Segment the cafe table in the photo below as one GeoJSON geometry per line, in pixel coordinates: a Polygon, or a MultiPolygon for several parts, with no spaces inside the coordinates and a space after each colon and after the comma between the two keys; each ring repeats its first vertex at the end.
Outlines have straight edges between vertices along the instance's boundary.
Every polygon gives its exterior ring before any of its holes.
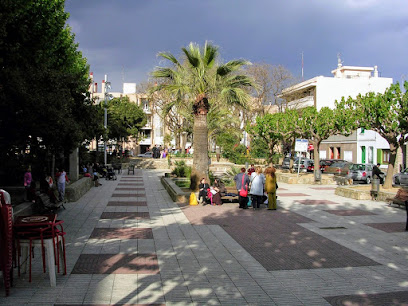
{"type": "Polygon", "coordinates": [[[43,265],[44,273],[45,271],[44,261],[46,257],[49,273],[50,283],[52,287],[56,286],[55,254],[56,241],[58,245],[59,239],[58,235],[49,235],[41,236],[46,230],[49,233],[53,226],[55,226],[56,214],[48,214],[46,215],[19,216],[15,218],[13,226],[17,245],[22,250],[21,254],[24,261],[23,272],[25,272],[27,267],[27,256],[30,256],[29,260],[30,262],[30,277],[29,281],[31,282],[31,250],[33,246],[39,246],[42,253],[43,265]],[[43,246],[46,250],[46,254],[43,253],[43,246]]]}

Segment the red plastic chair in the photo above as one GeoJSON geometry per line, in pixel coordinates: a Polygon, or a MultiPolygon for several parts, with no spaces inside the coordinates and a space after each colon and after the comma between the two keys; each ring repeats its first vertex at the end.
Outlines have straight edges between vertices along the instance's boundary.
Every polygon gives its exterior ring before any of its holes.
{"type": "Polygon", "coordinates": [[[6,296],[8,296],[12,285],[13,275],[12,265],[13,261],[13,253],[12,216],[12,208],[11,203],[7,203],[4,193],[0,189],[0,201],[1,205],[0,212],[0,269],[3,273],[3,276],[6,296]]]}

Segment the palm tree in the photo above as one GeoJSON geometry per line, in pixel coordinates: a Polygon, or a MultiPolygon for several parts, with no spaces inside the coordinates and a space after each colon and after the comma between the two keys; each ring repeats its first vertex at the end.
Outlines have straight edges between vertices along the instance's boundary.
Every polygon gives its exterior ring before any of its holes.
{"type": "MultiPolygon", "coordinates": [[[[250,99],[247,88],[254,86],[252,79],[244,74],[240,74],[239,70],[245,65],[251,64],[247,61],[243,60],[233,60],[223,64],[219,64],[219,52],[218,47],[206,42],[202,49],[195,43],[190,43],[186,48],[182,48],[183,54],[181,63],[174,55],[167,52],[158,53],[158,56],[171,62],[172,67],[158,67],[152,73],[153,77],[161,80],[160,85],[155,86],[154,91],[159,91],[163,90],[169,92],[174,98],[173,104],[183,105],[185,108],[189,108],[192,112],[194,120],[193,133],[193,144],[194,148],[193,159],[193,171],[192,175],[193,179],[204,177],[208,177],[209,172],[208,141],[208,132],[207,115],[211,107],[219,103],[230,105],[234,105],[245,108],[250,99]]],[[[192,189],[196,187],[192,180],[192,189]]]]}

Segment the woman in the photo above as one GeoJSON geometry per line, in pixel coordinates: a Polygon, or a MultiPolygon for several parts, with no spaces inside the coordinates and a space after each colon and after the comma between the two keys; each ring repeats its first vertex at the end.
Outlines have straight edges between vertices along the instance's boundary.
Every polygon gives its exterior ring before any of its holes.
{"type": "Polygon", "coordinates": [[[262,172],[262,171],[261,167],[257,166],[255,171],[251,175],[251,185],[250,190],[252,205],[254,210],[258,210],[260,207],[264,193],[265,176],[262,172]]]}
{"type": "Polygon", "coordinates": [[[217,179],[215,179],[214,182],[213,186],[210,189],[210,190],[212,194],[212,204],[215,205],[222,205],[221,192],[225,192],[225,186],[217,179]]]}
{"type": "Polygon", "coordinates": [[[202,178],[199,185],[199,191],[198,202],[205,205],[206,203],[207,191],[210,187],[208,183],[206,183],[206,179],[204,178],[202,178]]]}
{"type": "Polygon", "coordinates": [[[265,191],[267,192],[268,198],[268,210],[275,210],[277,209],[276,196],[276,174],[275,176],[276,169],[273,167],[268,167],[265,171],[266,180],[265,183],[265,191]]]}
{"type": "Polygon", "coordinates": [[[215,178],[214,180],[214,184],[213,185],[214,189],[221,193],[221,194],[226,192],[226,189],[224,184],[219,179],[215,178]]]}

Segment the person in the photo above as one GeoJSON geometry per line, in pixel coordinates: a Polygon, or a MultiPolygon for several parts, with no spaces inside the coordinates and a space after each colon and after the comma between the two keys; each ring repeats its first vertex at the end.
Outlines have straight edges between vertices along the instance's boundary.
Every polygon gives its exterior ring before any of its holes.
{"type": "Polygon", "coordinates": [[[31,169],[32,168],[28,167],[24,175],[24,185],[26,192],[26,200],[29,200],[29,192],[30,186],[32,182],[32,178],[31,169]]]}
{"type": "Polygon", "coordinates": [[[249,176],[245,173],[247,171],[246,170],[243,166],[243,168],[241,168],[241,172],[239,174],[235,175],[234,180],[239,197],[238,198],[239,204],[239,208],[246,209],[248,209],[248,197],[244,197],[240,195],[240,190],[244,188],[244,189],[248,190],[248,186],[249,186],[250,180],[249,176]]]}
{"type": "Polygon", "coordinates": [[[251,164],[251,166],[248,170],[248,175],[251,176],[254,171],[255,173],[255,169],[254,164],[251,164]]]}
{"type": "Polygon", "coordinates": [[[66,182],[69,182],[68,176],[67,175],[63,168],[62,167],[61,171],[58,176],[58,185],[59,199],[61,202],[64,201],[65,191],[65,186],[66,182]]]}
{"type": "Polygon", "coordinates": [[[381,171],[379,167],[380,167],[380,163],[378,163],[378,164],[374,166],[372,172],[373,178],[381,179],[380,180],[380,184],[383,184],[384,179],[383,178],[384,173],[381,171]]]}
{"type": "Polygon", "coordinates": [[[268,198],[268,210],[275,210],[277,209],[276,196],[276,174],[275,176],[276,169],[273,167],[269,167],[265,169],[265,190],[267,194],[268,198]]]}
{"type": "Polygon", "coordinates": [[[224,190],[225,192],[225,186],[220,183],[218,179],[215,179],[213,184],[214,185],[210,187],[210,191],[212,194],[212,204],[215,205],[222,205],[221,193],[222,191],[220,190],[224,190]]]}
{"type": "Polygon", "coordinates": [[[218,163],[220,161],[221,151],[220,153],[220,148],[218,145],[216,148],[216,159],[218,163]]]}
{"type": "Polygon", "coordinates": [[[251,183],[250,191],[252,204],[254,210],[258,210],[260,208],[260,204],[263,203],[262,198],[263,200],[264,191],[265,177],[263,173],[262,172],[262,168],[258,166],[252,174],[250,179],[251,183]]]}
{"type": "Polygon", "coordinates": [[[226,188],[225,186],[220,179],[216,178],[215,177],[213,185],[215,190],[217,190],[222,194],[226,192],[226,188]]]}
{"type": "Polygon", "coordinates": [[[206,183],[206,179],[204,178],[202,178],[199,185],[199,191],[198,202],[201,204],[205,205],[206,203],[207,191],[210,187],[208,183],[206,183]]]}

